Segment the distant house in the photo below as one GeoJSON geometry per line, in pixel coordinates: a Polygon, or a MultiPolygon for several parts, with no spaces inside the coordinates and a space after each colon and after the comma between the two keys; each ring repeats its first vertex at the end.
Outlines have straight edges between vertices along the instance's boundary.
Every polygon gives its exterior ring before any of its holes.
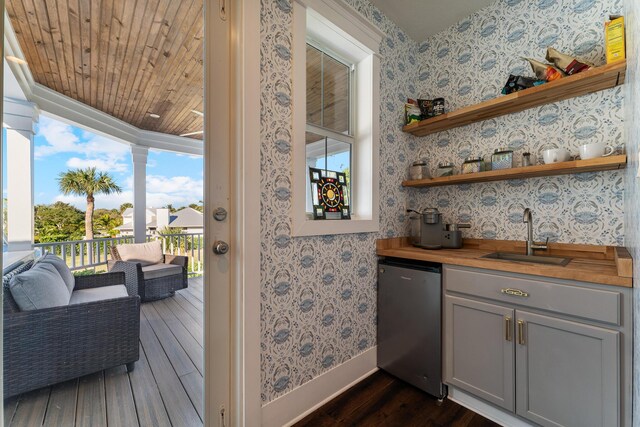
{"type": "MultiPolygon", "coordinates": [[[[202,213],[190,207],[187,207],[173,213],[167,208],[146,208],[146,218],[147,234],[153,235],[157,234],[163,229],[167,227],[176,228],[181,228],[183,233],[203,233],[203,217],[202,213]]],[[[116,228],[122,236],[126,236],[133,235],[133,208],[128,208],[122,213],[123,225],[116,228]]]]}

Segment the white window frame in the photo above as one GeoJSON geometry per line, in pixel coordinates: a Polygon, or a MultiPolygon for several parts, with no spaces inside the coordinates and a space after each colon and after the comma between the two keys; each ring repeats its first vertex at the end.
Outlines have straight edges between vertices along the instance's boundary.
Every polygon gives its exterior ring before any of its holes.
{"type": "Polygon", "coordinates": [[[384,33],[367,20],[355,10],[339,0],[295,0],[293,12],[293,157],[292,231],[294,236],[330,235],[379,231],[379,162],[380,66],[379,49],[384,33]],[[354,63],[356,76],[354,92],[357,108],[352,108],[355,141],[352,147],[351,170],[351,220],[312,220],[306,213],[306,202],[309,189],[307,177],[305,132],[306,128],[306,50],[307,39],[318,45],[328,47],[328,52],[354,63]]]}
{"type": "MultiPolygon", "coordinates": [[[[328,138],[343,143],[349,144],[350,148],[349,163],[350,174],[354,170],[353,165],[354,150],[357,140],[355,134],[356,95],[355,91],[357,75],[355,65],[349,61],[339,57],[330,47],[324,46],[316,40],[307,37],[307,47],[311,46],[322,54],[349,68],[349,86],[348,93],[349,101],[348,112],[349,116],[348,125],[348,132],[344,134],[325,127],[306,122],[306,131],[325,138],[325,150],[324,154],[326,167],[328,154],[326,140],[328,138]]],[[[306,213],[308,218],[311,219],[313,215],[313,206],[311,192],[306,192],[306,213]]],[[[349,183],[348,196],[349,208],[352,212],[353,201],[352,203],[353,187],[353,175],[349,183]]],[[[308,189],[311,185],[310,176],[308,172],[306,174],[306,185],[308,189]]],[[[308,160],[309,147],[305,144],[305,161],[308,160]]],[[[324,80],[324,68],[321,75],[324,80]]],[[[324,117],[324,112],[321,112],[321,116],[324,117]]],[[[324,94],[320,97],[324,100],[324,94]]]]}

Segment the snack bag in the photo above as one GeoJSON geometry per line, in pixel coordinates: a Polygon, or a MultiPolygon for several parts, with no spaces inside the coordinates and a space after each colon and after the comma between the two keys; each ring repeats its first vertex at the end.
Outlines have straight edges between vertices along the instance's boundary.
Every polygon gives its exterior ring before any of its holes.
{"type": "Polygon", "coordinates": [[[405,124],[408,125],[417,122],[421,121],[421,111],[417,104],[416,100],[408,99],[405,105],[405,124]]]}
{"type": "Polygon", "coordinates": [[[564,73],[558,68],[553,65],[543,63],[539,61],[533,59],[527,58],[523,58],[529,62],[537,78],[548,82],[556,80],[564,77],[564,73]]]}
{"type": "Polygon", "coordinates": [[[502,94],[505,95],[509,94],[543,84],[546,81],[522,76],[510,75],[508,80],[505,86],[502,90],[502,94]]]}
{"type": "Polygon", "coordinates": [[[547,53],[546,57],[547,61],[554,63],[556,67],[560,68],[562,71],[568,75],[572,75],[588,70],[593,67],[593,65],[581,62],[574,58],[568,55],[562,53],[551,47],[547,48],[547,53]]]}
{"type": "Polygon", "coordinates": [[[423,99],[419,99],[417,100],[420,110],[421,110],[421,114],[423,119],[429,118],[434,116],[433,100],[423,99]]]}

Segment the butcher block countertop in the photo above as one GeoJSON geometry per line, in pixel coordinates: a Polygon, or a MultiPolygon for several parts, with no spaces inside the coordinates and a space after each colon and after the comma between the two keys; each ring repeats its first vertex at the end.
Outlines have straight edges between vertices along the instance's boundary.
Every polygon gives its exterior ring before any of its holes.
{"type": "Polygon", "coordinates": [[[449,249],[427,250],[411,246],[409,238],[402,238],[382,239],[377,241],[376,247],[378,256],[392,257],[479,268],[547,277],[626,287],[632,287],[632,259],[628,251],[623,247],[550,243],[548,251],[536,251],[536,255],[558,256],[571,258],[570,263],[565,266],[546,265],[534,263],[480,258],[493,252],[525,253],[525,241],[509,241],[465,239],[463,249],[449,249]]]}

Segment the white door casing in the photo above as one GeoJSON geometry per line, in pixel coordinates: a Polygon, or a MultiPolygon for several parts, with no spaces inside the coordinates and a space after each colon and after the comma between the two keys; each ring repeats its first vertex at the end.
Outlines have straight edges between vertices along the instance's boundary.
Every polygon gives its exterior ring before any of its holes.
{"type": "Polygon", "coordinates": [[[231,173],[230,104],[230,26],[226,4],[229,0],[207,0],[204,5],[205,33],[204,64],[204,185],[205,263],[204,288],[205,308],[204,312],[205,328],[205,377],[204,392],[205,426],[229,426],[234,425],[229,419],[230,386],[230,328],[232,268],[236,254],[231,236],[235,213],[233,209],[230,191],[232,179],[231,173]],[[228,253],[221,255],[214,254],[212,249],[216,241],[225,241],[232,247],[228,253]],[[213,210],[222,207],[228,212],[227,218],[219,222],[213,218],[213,210]]]}

